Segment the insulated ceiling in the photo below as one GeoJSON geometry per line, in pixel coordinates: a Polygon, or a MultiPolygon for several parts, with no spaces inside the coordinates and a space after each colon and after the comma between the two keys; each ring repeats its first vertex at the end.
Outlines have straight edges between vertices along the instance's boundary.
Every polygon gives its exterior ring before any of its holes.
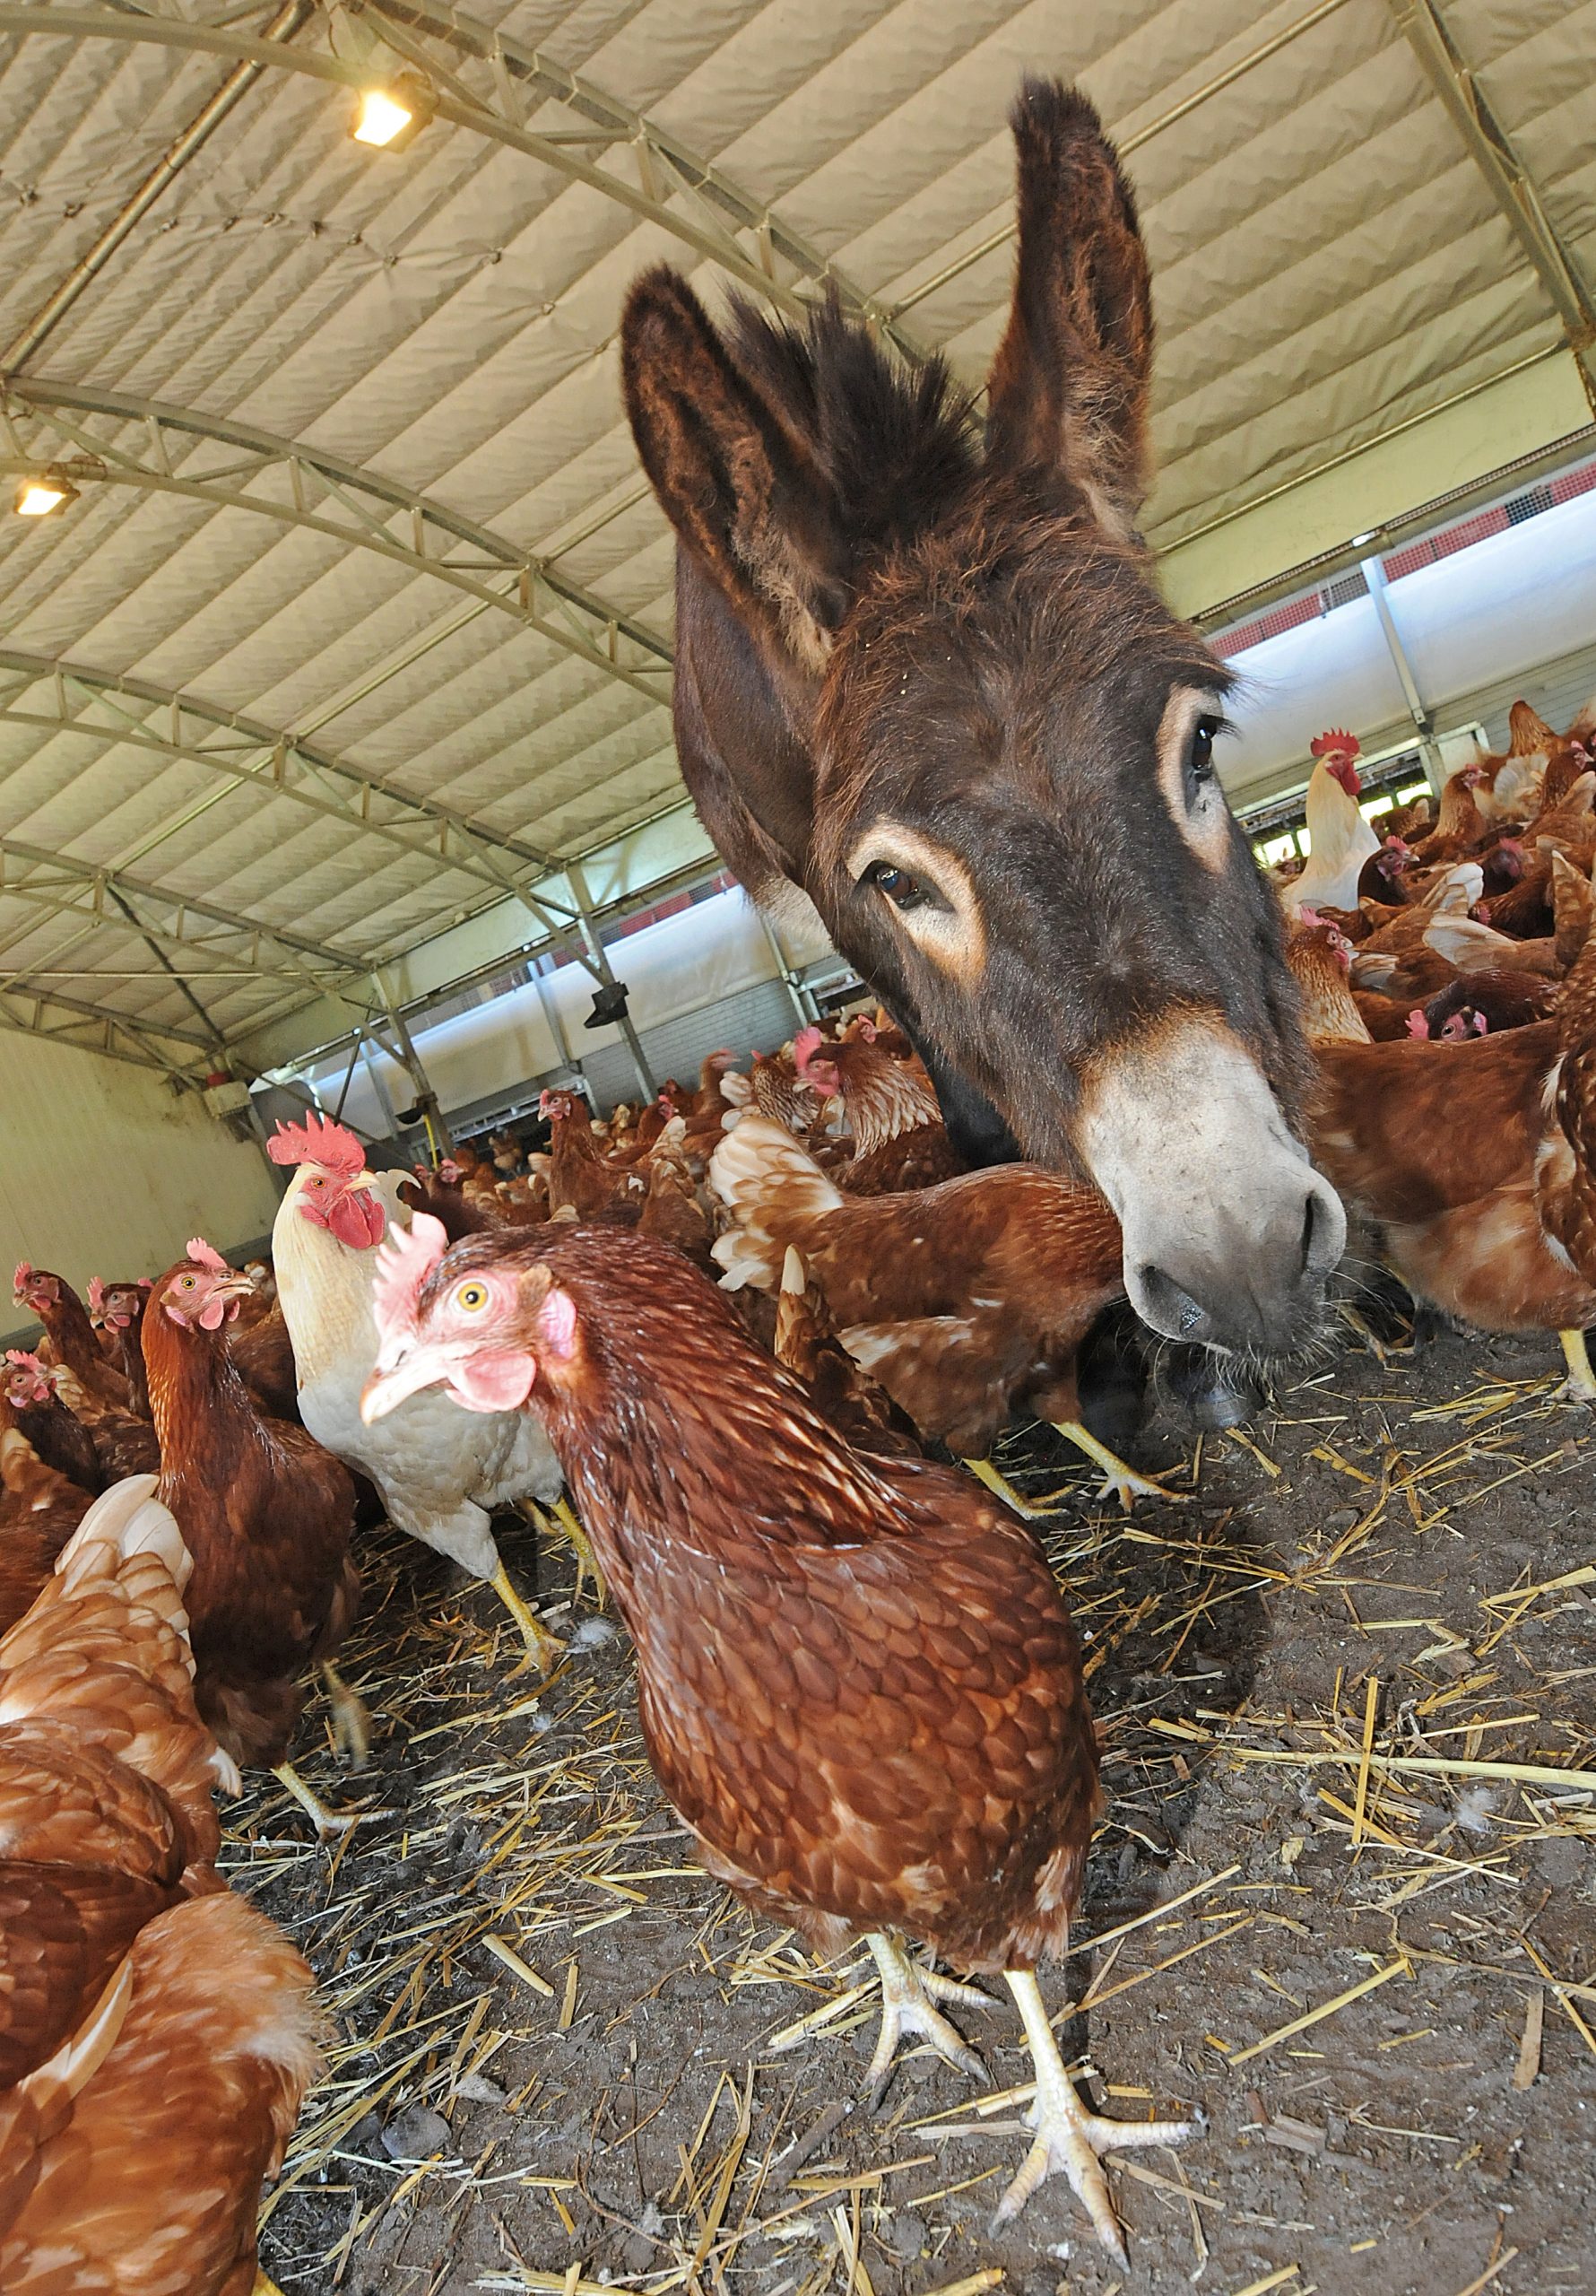
{"type": "Polygon", "coordinates": [[[795,310],[826,276],[914,358],[936,346],[977,382],[1001,333],[1012,250],[1007,106],[1024,69],[1080,77],[1130,154],[1154,267],[1160,345],[1154,430],[1162,470],[1147,530],[1167,550],[1377,439],[1589,345],[1596,247],[1596,0],[774,0],[370,1],[355,14],[314,4],[31,7],[0,4],[0,1019],[190,1074],[248,1059],[251,1035],[334,993],[377,1005],[383,966],[517,887],[543,885],[542,930],[550,870],[681,802],[668,715],[672,549],[620,417],[615,325],[627,283],[647,262],[673,259],[716,300],[733,283],[795,310]],[[424,71],[439,114],[403,154],[367,151],[347,135],[354,82],[424,71]],[[33,523],[4,508],[21,471],[90,457],[67,511],[33,523]]]}

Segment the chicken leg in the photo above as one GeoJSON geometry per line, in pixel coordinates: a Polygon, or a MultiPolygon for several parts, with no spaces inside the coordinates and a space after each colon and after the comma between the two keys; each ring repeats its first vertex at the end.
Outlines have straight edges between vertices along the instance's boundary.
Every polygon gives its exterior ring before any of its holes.
{"type": "Polygon", "coordinates": [[[1586,1402],[1596,1402],[1596,1374],[1593,1374],[1583,1331],[1579,1329],[1560,1330],[1559,1335],[1567,1368],[1567,1377],[1560,1392],[1568,1398],[1586,1402]]]}
{"type": "Polygon", "coordinates": [[[1049,1422],[1105,1472],[1098,1493],[1098,1498],[1115,1497],[1128,1514],[1137,1496],[1153,1497],[1183,1504],[1192,1494],[1175,1492],[1159,1481],[1140,1474],[1096,1438],[1080,1421],[1049,1422]]]}
{"type": "Polygon", "coordinates": [[[564,1533],[577,1557],[579,1566],[586,1570],[594,1582],[595,1600],[601,1612],[607,1607],[607,1588],[603,1574],[584,1528],[568,1501],[562,1497],[554,1501],[551,1510],[564,1533]]]}
{"type": "Polygon", "coordinates": [[[330,1662],[323,1661],[319,1670],[331,1709],[334,1740],[339,1754],[354,1768],[363,1767],[369,1752],[369,1718],[362,1701],[343,1679],[330,1662]]]}
{"type": "Polygon", "coordinates": [[[877,1964],[881,1986],[881,2022],[876,2048],[866,2075],[866,2089],[872,2109],[878,2107],[888,2085],[899,2043],[909,2033],[918,2033],[948,2062],[979,2082],[987,2078],[982,2060],[936,2007],[936,2000],[984,2008],[992,2007],[991,1998],[974,1987],[960,1984],[914,1961],[898,1938],[877,1931],[867,1935],[866,1942],[877,1964]]]}
{"type": "Polygon", "coordinates": [[[540,1673],[546,1674],[566,1646],[544,1626],[516,1591],[501,1560],[489,1582],[509,1611],[522,1634],[527,1655],[522,1664],[534,1665],[540,1673]]]}
{"type": "Polygon", "coordinates": [[[273,1774],[311,1818],[319,1839],[335,1838],[352,1830],[365,1813],[341,1814],[328,1810],[313,1790],[290,1763],[273,1765],[273,1774]]]}
{"type": "Polygon", "coordinates": [[[961,1464],[1007,1507],[1026,1520],[1039,1519],[1057,1510],[1046,1501],[1039,1504],[1027,1499],[1002,1474],[988,1457],[966,1457],[961,1464]]]}
{"type": "Polygon", "coordinates": [[[1177,2144],[1193,2133],[1193,2122],[1123,2122],[1097,2116],[1082,2104],[1069,2077],[1033,1971],[1010,1970],[1005,1973],[1021,2015],[1037,2075],[1035,2104],[1027,2118],[1037,2133],[1028,2157],[1000,2202],[993,2221],[994,2228],[1012,2219],[1049,2174],[1063,2170],[1089,2214],[1098,2237],[1123,2267],[1129,2260],[1099,2157],[1110,2150],[1141,2146],[1177,2144]]]}

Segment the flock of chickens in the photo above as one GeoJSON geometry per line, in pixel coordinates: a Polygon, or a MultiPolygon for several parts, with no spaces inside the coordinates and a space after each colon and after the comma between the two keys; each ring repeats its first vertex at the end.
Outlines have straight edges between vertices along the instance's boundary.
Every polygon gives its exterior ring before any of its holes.
{"type": "MultiPolygon", "coordinates": [[[[883,2022],[867,2081],[880,2093],[910,2032],[972,2075],[982,2067],[945,2009],[984,1999],[906,1948],[1009,1983],[1036,2063],[1035,2143],[998,2210],[1011,2216],[1048,2173],[1066,2175],[1111,2249],[1123,2248],[1099,2156],[1120,2145],[1176,2143],[1185,2123],[1109,2121],[1089,2111],[1068,2079],[1034,1970],[1064,1945],[1099,1799],[1096,1744],[1068,1610],[990,1450],[1016,1413],[1049,1421],[1096,1463],[1121,1503],[1158,1492],[1083,1424],[1076,1362],[1091,1326],[1123,1293],[1118,1224],[1091,1187],[1026,1164],[963,1172],[911,1046],[881,1013],[737,1067],[715,1053],[692,1090],[597,1121],[575,1094],[547,1094],[550,1151],[525,1161],[507,1136],[412,1175],[371,1172],[352,1134],[317,1115],[279,1129],[270,1152],[291,1174],[265,1265],[238,1274],[201,1238],[158,1280],[91,1282],[85,1302],[59,1274],[20,1265],[15,1292],[45,1335],[0,1380],[0,2286],[36,2296],[67,2285],[247,2293],[256,2283],[255,2210],[319,2061],[310,1972],[274,1929],[221,1882],[213,1790],[270,1765],[325,1834],[358,1822],[324,1808],[287,1761],[309,1673],[320,1669],[342,1748],[362,1760],[368,1720],[332,1663],[358,1605],[357,1531],[384,1517],[494,1587],[540,1668],[560,1648],[506,1574],[490,1526],[496,1509],[556,1517],[634,1639],[643,1731],[658,1777],[710,1874],[828,1954],[863,1936],[880,1969],[883,2022]]],[[[1591,943],[1596,782],[1583,720],[1562,738],[1518,704],[1510,752],[1453,774],[1434,819],[1364,821],[1351,738],[1323,737],[1308,798],[1312,855],[1279,888],[1320,1082],[1311,1105],[1314,1153],[1420,1305],[1489,1329],[1560,1331],[1574,1389],[1596,1396],[1581,1335],[1596,1318],[1596,944],[1591,943]]]]}

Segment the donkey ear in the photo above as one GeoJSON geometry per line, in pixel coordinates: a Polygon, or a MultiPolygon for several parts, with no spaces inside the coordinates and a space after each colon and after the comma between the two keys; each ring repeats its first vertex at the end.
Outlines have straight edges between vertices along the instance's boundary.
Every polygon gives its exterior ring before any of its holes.
{"type": "Polygon", "coordinates": [[[1148,485],[1147,407],[1153,342],[1149,272],[1132,193],[1090,100],[1062,83],[1027,78],[1011,117],[1018,159],[1019,255],[1011,315],[989,377],[988,445],[993,459],[1014,466],[1059,470],[1087,490],[1105,526],[1128,536],[1148,485]]]}
{"type": "Polygon", "coordinates": [[[644,467],[676,532],[738,610],[775,628],[789,650],[812,669],[822,665],[846,607],[838,526],[823,481],[735,363],[686,280],[666,265],[645,273],[631,287],[621,321],[622,377],[629,419],[644,467]]]}

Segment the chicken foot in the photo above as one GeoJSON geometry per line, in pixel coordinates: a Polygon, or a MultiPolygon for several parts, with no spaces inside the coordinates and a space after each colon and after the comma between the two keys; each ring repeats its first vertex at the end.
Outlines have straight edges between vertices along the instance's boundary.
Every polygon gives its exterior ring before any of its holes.
{"type": "Polygon", "coordinates": [[[986,2080],[986,2066],[935,2005],[938,2000],[986,2009],[993,2006],[989,1996],[976,1987],[946,1978],[912,1960],[900,1939],[882,1932],[868,1933],[865,1940],[877,1964],[881,1986],[881,2022],[877,2045],[864,2081],[872,2110],[877,2109],[889,2082],[898,2045],[910,2033],[919,2034],[948,2062],[976,2081],[986,2080]]]}
{"type": "Polygon", "coordinates": [[[276,2283],[258,2266],[250,2296],[282,2296],[282,2292],[276,2283]]]}
{"type": "Polygon", "coordinates": [[[1567,1369],[1567,1376],[1560,1391],[1566,1398],[1586,1402],[1596,1402],[1596,1374],[1592,1370],[1583,1331],[1576,1328],[1559,1331],[1559,1336],[1567,1369]]]}
{"type": "Polygon", "coordinates": [[[1136,1496],[1154,1497],[1175,1503],[1184,1503],[1192,1494],[1175,1492],[1159,1481],[1141,1474],[1093,1436],[1082,1422],[1075,1421],[1048,1422],[1105,1472],[1097,1494],[1098,1498],[1115,1497],[1126,1513],[1132,1512],[1136,1496]]]}
{"type": "Polygon", "coordinates": [[[580,1594],[580,1572],[585,1569],[594,1582],[595,1601],[601,1612],[607,1607],[607,1587],[603,1574],[585,1529],[566,1499],[562,1497],[554,1501],[551,1511],[563,1531],[577,1560],[579,1570],[577,1593],[580,1594]]]}
{"type": "Polygon", "coordinates": [[[1123,2122],[1097,2116],[1083,2105],[1068,2074],[1033,1971],[1010,1970],[1004,1973],[1020,2012],[1037,2076],[1035,2102],[1027,2118],[1037,2134],[1028,2157],[1001,2200],[993,2221],[994,2228],[1012,2219],[1048,2175],[1062,2170],[1089,2213],[1099,2239],[1123,2267],[1129,2258],[1101,2164],[1101,2156],[1113,2149],[1178,2144],[1193,2132],[1193,2122],[1123,2122]]]}
{"type": "Polygon", "coordinates": [[[566,1646],[545,1627],[516,1589],[501,1560],[488,1582],[510,1613],[521,1632],[527,1654],[522,1664],[534,1665],[540,1674],[547,1674],[566,1646]]]}
{"type": "Polygon", "coordinates": [[[988,1457],[965,1457],[962,1461],[965,1467],[1007,1507],[1026,1520],[1040,1519],[1056,1511],[1055,1506],[1045,1501],[1039,1504],[1028,1500],[1000,1473],[988,1457]]]}
{"type": "Polygon", "coordinates": [[[330,1811],[292,1766],[285,1762],[272,1766],[273,1774],[311,1819],[319,1839],[335,1838],[351,1831],[359,1823],[361,1816],[374,1813],[361,1812],[342,1814],[330,1811]]]}
{"type": "Polygon", "coordinates": [[[361,1768],[369,1757],[370,1738],[369,1718],[362,1701],[343,1679],[330,1662],[323,1661],[319,1671],[331,1709],[335,1746],[341,1756],[353,1768],[361,1768]]]}

